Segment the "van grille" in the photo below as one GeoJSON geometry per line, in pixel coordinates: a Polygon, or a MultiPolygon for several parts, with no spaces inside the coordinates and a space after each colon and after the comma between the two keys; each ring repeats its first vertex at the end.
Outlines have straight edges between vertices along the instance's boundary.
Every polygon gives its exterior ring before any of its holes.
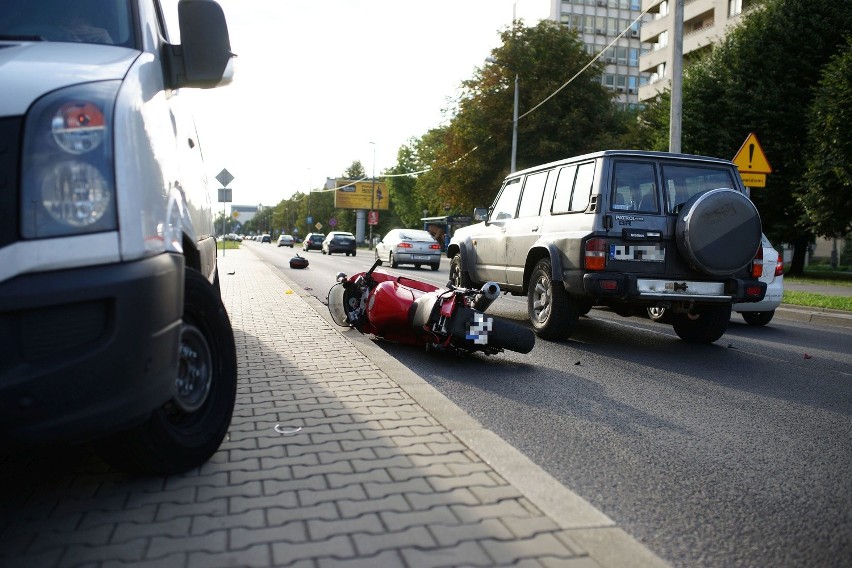
{"type": "Polygon", "coordinates": [[[19,161],[22,117],[13,117],[11,118],[0,118],[0,248],[16,242],[19,231],[18,215],[19,211],[18,183],[19,175],[19,161]]]}

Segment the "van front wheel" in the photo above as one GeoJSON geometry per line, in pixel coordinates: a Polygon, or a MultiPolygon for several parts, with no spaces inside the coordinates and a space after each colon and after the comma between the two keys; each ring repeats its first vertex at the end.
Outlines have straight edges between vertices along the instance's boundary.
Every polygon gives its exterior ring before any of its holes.
{"type": "Polygon", "coordinates": [[[202,465],[217,451],[228,430],[236,398],[237,380],[236,349],[231,325],[219,294],[201,273],[188,267],[185,272],[184,309],[180,338],[178,367],[175,371],[175,394],[173,399],[154,411],[146,422],[95,443],[95,449],[107,463],[120,470],[140,474],[168,475],[183,472],[202,465]]]}
{"type": "Polygon", "coordinates": [[[535,333],[541,338],[554,340],[567,339],[575,328],[579,315],[577,308],[570,299],[561,282],[554,282],[552,278],[552,266],[549,259],[542,259],[537,264],[530,276],[528,287],[528,313],[535,333]]]}

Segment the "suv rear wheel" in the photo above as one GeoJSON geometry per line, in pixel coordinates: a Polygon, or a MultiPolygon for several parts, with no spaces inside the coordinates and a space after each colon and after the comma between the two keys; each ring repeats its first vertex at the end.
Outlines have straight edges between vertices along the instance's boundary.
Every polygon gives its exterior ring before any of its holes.
{"type": "Polygon", "coordinates": [[[530,276],[528,288],[528,313],[535,333],[544,339],[568,339],[575,328],[579,315],[577,308],[573,303],[561,283],[552,281],[552,266],[549,259],[542,259],[537,264],[530,276]]]}
{"type": "Polygon", "coordinates": [[[731,310],[731,304],[722,304],[718,305],[704,306],[688,313],[671,313],[674,332],[683,340],[692,343],[712,343],[719,339],[724,333],[730,320],[731,310]]]}

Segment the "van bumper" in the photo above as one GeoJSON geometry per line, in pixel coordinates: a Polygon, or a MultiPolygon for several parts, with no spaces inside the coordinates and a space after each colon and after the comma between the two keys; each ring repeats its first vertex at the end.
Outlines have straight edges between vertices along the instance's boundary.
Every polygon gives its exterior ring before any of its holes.
{"type": "Polygon", "coordinates": [[[145,420],[151,412],[170,399],[178,366],[178,347],[183,307],[183,256],[174,254],[163,254],[139,261],[19,276],[0,285],[0,372],[0,448],[12,448],[32,443],[62,441],[84,441],[124,429],[145,420]]]}
{"type": "Polygon", "coordinates": [[[681,301],[707,303],[733,303],[756,302],[764,298],[767,284],[758,280],[731,278],[710,282],[694,282],[692,289],[699,288],[699,292],[690,291],[690,279],[676,280],[669,277],[660,281],[672,282],[671,291],[663,291],[651,292],[644,289],[638,282],[649,279],[646,275],[615,273],[585,273],[583,277],[583,288],[586,295],[596,298],[630,302],[640,304],[644,302],[650,305],[663,301],[676,302],[681,301]],[[708,289],[715,286],[716,290],[700,290],[701,286],[709,283],[708,289]]]}

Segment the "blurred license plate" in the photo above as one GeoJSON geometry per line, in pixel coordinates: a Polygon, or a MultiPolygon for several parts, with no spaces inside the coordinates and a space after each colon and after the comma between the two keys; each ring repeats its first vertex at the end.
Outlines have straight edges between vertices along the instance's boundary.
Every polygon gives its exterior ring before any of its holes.
{"type": "Polygon", "coordinates": [[[429,256],[425,255],[413,255],[412,258],[414,260],[429,260],[430,258],[429,256]]]}

